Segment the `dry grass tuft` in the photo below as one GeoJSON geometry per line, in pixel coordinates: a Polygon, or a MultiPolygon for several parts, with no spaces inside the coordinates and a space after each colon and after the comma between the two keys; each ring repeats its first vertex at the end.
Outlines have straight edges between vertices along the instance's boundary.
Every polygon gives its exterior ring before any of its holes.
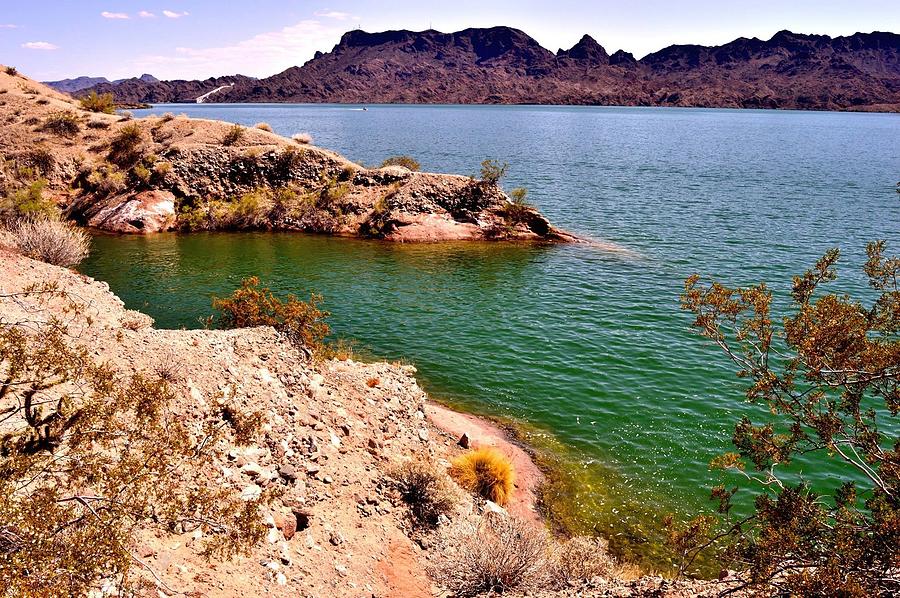
{"type": "Polygon", "coordinates": [[[312,144],[313,138],[311,134],[303,132],[292,135],[292,139],[297,143],[303,145],[312,144]]]}
{"type": "Polygon", "coordinates": [[[18,249],[25,255],[54,265],[68,267],[76,265],[88,256],[90,249],[90,238],[88,234],[70,223],[47,219],[43,219],[34,221],[18,223],[11,231],[18,249]]]}
{"type": "Polygon", "coordinates": [[[380,383],[380,379],[377,377],[372,377],[367,380],[367,385],[369,388],[373,388],[377,387],[380,383]]]}
{"type": "Polygon", "coordinates": [[[549,549],[549,544],[545,530],[530,523],[497,514],[492,512],[476,526],[471,524],[460,524],[441,537],[437,564],[429,571],[437,583],[450,590],[454,595],[463,597],[512,591],[523,592],[545,586],[549,549]]]}
{"type": "Polygon", "coordinates": [[[387,159],[382,162],[381,167],[396,166],[400,166],[412,171],[420,171],[420,165],[418,161],[411,157],[406,155],[402,155],[400,156],[394,156],[387,159]]]}
{"type": "Polygon", "coordinates": [[[41,127],[41,131],[49,132],[62,137],[69,138],[73,138],[80,132],[81,128],[78,118],[73,112],[60,112],[49,116],[41,127]]]}
{"type": "Polygon", "coordinates": [[[261,130],[269,132],[273,132],[273,130],[271,126],[267,123],[263,122],[259,122],[254,125],[255,128],[261,130]]]}
{"type": "Polygon", "coordinates": [[[507,502],[512,492],[515,474],[512,464],[508,458],[495,448],[485,447],[465,453],[453,460],[450,472],[451,477],[463,488],[497,504],[502,506],[507,502]]]}

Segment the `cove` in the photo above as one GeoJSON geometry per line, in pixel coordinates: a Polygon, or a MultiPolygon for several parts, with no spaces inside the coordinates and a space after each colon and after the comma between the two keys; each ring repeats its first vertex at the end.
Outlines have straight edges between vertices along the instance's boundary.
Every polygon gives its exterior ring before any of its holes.
{"type": "MultiPolygon", "coordinates": [[[[707,507],[708,488],[722,479],[706,467],[712,457],[729,449],[733,423],[752,408],[742,403],[743,387],[726,358],[690,333],[690,317],[680,311],[678,297],[685,277],[697,271],[736,285],[766,280],[784,307],[792,275],[801,272],[830,246],[842,247],[839,287],[857,293],[866,286],[860,271],[866,241],[884,237],[891,248],[900,246],[900,204],[894,188],[900,169],[897,115],[676,109],[536,107],[372,106],[365,113],[346,106],[239,105],[203,106],[161,106],[135,114],[177,112],[250,124],[267,120],[279,134],[309,131],[317,143],[369,165],[398,153],[413,155],[426,169],[474,175],[483,158],[498,158],[512,164],[506,187],[526,186],[538,207],[559,227],[625,247],[628,253],[602,251],[592,247],[501,244],[392,245],[379,242],[262,233],[95,237],[93,253],[79,270],[109,283],[127,306],[151,314],[159,327],[199,327],[214,294],[227,294],[246,276],[257,275],[278,293],[323,293],[336,335],[356,339],[365,354],[415,363],[422,384],[434,397],[460,408],[518,422],[527,440],[558,464],[564,478],[555,495],[559,516],[618,539],[619,549],[653,560],[666,558],[651,532],[667,511],[687,516],[707,507]]],[[[827,489],[833,465],[825,462],[803,472],[814,485],[827,489]]]]}

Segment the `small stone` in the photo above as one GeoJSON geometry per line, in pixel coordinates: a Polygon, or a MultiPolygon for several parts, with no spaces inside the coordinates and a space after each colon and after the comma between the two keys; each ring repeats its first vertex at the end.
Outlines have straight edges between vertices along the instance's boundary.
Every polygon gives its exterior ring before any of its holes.
{"type": "Polygon", "coordinates": [[[285,586],[287,583],[287,579],[284,573],[279,572],[276,576],[276,582],[278,585],[285,586]]]}
{"type": "Polygon", "coordinates": [[[429,437],[428,435],[428,431],[427,430],[423,428],[418,431],[418,438],[424,442],[427,442],[429,437]]]}
{"type": "Polygon", "coordinates": [[[346,567],[345,566],[341,564],[337,564],[336,566],[335,564],[335,569],[340,575],[344,577],[348,575],[348,571],[346,567]]]}
{"type": "Polygon", "coordinates": [[[341,545],[344,541],[344,537],[338,532],[332,532],[329,538],[330,543],[335,546],[341,545]]]}
{"type": "Polygon", "coordinates": [[[470,448],[470,438],[467,433],[463,433],[460,437],[457,443],[462,448],[466,449],[470,448]]]}
{"type": "Polygon", "coordinates": [[[296,509],[292,511],[296,521],[296,530],[300,531],[305,530],[310,526],[311,513],[309,511],[296,509]]]}
{"type": "Polygon", "coordinates": [[[296,468],[289,464],[283,464],[279,469],[279,475],[283,478],[290,481],[295,481],[298,476],[296,468]]]}
{"type": "Polygon", "coordinates": [[[277,528],[273,527],[269,529],[266,537],[267,541],[271,544],[276,544],[281,538],[282,534],[277,528]]]}
{"type": "Polygon", "coordinates": [[[249,462],[241,467],[241,471],[246,475],[252,478],[256,478],[260,476],[262,472],[262,468],[255,462],[249,462]]]}
{"type": "Polygon", "coordinates": [[[336,436],[333,432],[329,432],[331,444],[336,447],[340,447],[341,446],[341,442],[340,438],[336,436]]]}

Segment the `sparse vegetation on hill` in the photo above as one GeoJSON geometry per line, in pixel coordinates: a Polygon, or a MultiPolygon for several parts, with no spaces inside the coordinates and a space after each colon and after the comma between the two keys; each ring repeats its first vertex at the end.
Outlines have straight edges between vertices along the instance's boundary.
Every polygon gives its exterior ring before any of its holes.
{"type": "Polygon", "coordinates": [[[222,144],[226,146],[234,145],[240,142],[244,138],[245,132],[244,127],[236,124],[231,126],[222,138],[222,144]]]}
{"type": "MultiPolygon", "coordinates": [[[[0,327],[0,400],[4,432],[0,442],[0,586],[11,595],[84,595],[109,578],[123,591],[135,590],[143,563],[133,551],[137,526],[151,526],[167,532],[185,526],[202,530],[206,539],[205,554],[224,558],[246,550],[261,539],[265,530],[258,510],[267,497],[242,502],[233,490],[209,484],[203,472],[218,450],[217,440],[228,435],[228,425],[215,413],[196,414],[199,436],[191,423],[174,416],[176,397],[165,381],[138,375],[123,377],[107,366],[95,364],[85,349],[72,346],[69,330],[56,319],[35,327],[4,320],[0,327]]],[[[13,295],[0,296],[0,302],[34,300],[38,306],[70,299],[52,283],[13,295]]]]}
{"type": "Polygon", "coordinates": [[[81,125],[77,116],[72,112],[61,112],[52,115],[46,119],[41,127],[41,130],[49,132],[68,138],[74,138],[81,130],[81,125]]]}

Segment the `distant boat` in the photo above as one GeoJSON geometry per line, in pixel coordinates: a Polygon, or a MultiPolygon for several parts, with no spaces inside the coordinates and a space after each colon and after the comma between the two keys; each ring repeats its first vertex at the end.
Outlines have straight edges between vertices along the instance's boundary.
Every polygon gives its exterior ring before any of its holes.
{"type": "Polygon", "coordinates": [[[362,111],[363,110],[364,111],[368,111],[368,108],[367,107],[363,107],[362,111]]]}

